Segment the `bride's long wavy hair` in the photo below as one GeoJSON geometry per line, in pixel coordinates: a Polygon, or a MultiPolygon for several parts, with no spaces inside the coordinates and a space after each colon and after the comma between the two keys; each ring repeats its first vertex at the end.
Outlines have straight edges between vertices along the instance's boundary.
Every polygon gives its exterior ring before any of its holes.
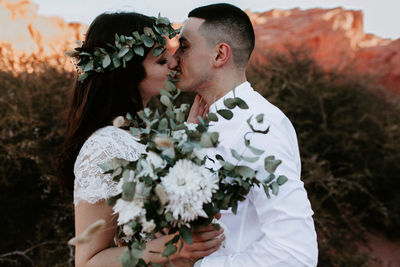
{"type": "MultiPolygon", "coordinates": [[[[145,56],[149,53],[150,49],[146,48],[144,57],[136,56],[126,64],[126,68],[121,67],[112,71],[108,71],[91,75],[82,82],[75,81],[75,83],[68,95],[68,102],[65,114],[65,120],[66,126],[62,151],[55,161],[55,170],[65,192],[70,196],[73,191],[74,174],[73,169],[76,158],[82,146],[89,136],[98,129],[111,124],[114,118],[121,115],[125,116],[128,112],[133,116],[143,108],[142,99],[138,87],[139,83],[144,79],[146,75],[143,63],[145,56]]],[[[133,31],[143,32],[144,27],[152,27],[153,21],[150,17],[140,14],[132,12],[125,12],[121,13],[105,13],[98,16],[90,25],[85,38],[83,47],[84,51],[92,53],[97,46],[107,50],[108,44],[114,44],[115,34],[131,36],[133,31]]]]}

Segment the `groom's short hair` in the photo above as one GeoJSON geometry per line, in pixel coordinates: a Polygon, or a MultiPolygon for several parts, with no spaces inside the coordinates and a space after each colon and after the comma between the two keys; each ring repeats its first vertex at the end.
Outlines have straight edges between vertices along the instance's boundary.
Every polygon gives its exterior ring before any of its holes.
{"type": "Polygon", "coordinates": [[[220,3],[222,4],[215,4],[199,7],[192,10],[187,17],[192,17],[204,19],[205,21],[198,30],[212,46],[223,42],[228,44],[231,48],[235,64],[240,68],[246,68],[249,59],[254,47],[255,39],[254,30],[247,14],[239,8],[230,4],[220,3]]]}

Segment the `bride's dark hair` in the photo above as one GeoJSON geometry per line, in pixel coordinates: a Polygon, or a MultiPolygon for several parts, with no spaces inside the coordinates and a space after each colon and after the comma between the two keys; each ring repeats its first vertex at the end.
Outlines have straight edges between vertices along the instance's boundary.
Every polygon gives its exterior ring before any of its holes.
{"type": "MultiPolygon", "coordinates": [[[[144,79],[146,75],[142,62],[151,49],[145,48],[145,56],[136,56],[126,64],[126,68],[120,67],[115,70],[92,74],[81,83],[76,81],[69,95],[69,100],[65,115],[66,128],[65,130],[63,150],[56,160],[56,171],[62,184],[62,188],[69,194],[73,192],[73,184],[74,178],[73,169],[76,158],[82,146],[89,136],[98,129],[111,124],[114,118],[121,115],[125,116],[128,112],[133,116],[143,108],[142,99],[138,87],[139,83],[144,79]]],[[[100,47],[108,50],[108,44],[114,44],[115,38],[115,34],[128,36],[132,36],[132,32],[137,31],[142,34],[144,27],[152,27],[153,21],[150,17],[140,14],[132,12],[126,12],[122,13],[105,13],[98,16],[90,25],[85,38],[83,48],[86,52],[93,53],[96,47],[100,47]]]]}

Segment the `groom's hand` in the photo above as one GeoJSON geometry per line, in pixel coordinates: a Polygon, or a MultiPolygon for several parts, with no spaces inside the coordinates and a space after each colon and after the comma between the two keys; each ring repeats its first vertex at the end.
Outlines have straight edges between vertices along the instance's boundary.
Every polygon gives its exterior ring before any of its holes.
{"type": "Polygon", "coordinates": [[[204,101],[200,95],[196,95],[196,96],[193,103],[188,117],[187,122],[190,123],[198,124],[199,122],[198,116],[205,118],[206,115],[209,111],[207,103],[204,101]]]}

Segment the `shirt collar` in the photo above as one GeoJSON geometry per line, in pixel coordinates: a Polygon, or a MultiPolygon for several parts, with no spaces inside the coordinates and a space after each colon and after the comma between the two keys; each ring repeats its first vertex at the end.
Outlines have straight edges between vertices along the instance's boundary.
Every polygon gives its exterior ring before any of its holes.
{"type": "Polygon", "coordinates": [[[243,98],[247,95],[248,92],[253,91],[253,89],[248,81],[246,81],[241,84],[235,87],[235,88],[231,90],[225,95],[224,96],[217,100],[212,104],[210,106],[209,110],[212,112],[216,112],[218,106],[218,109],[225,108],[224,104],[223,103],[224,99],[229,98],[233,98],[234,96],[233,91],[234,89],[236,97],[240,97],[243,98]]]}

